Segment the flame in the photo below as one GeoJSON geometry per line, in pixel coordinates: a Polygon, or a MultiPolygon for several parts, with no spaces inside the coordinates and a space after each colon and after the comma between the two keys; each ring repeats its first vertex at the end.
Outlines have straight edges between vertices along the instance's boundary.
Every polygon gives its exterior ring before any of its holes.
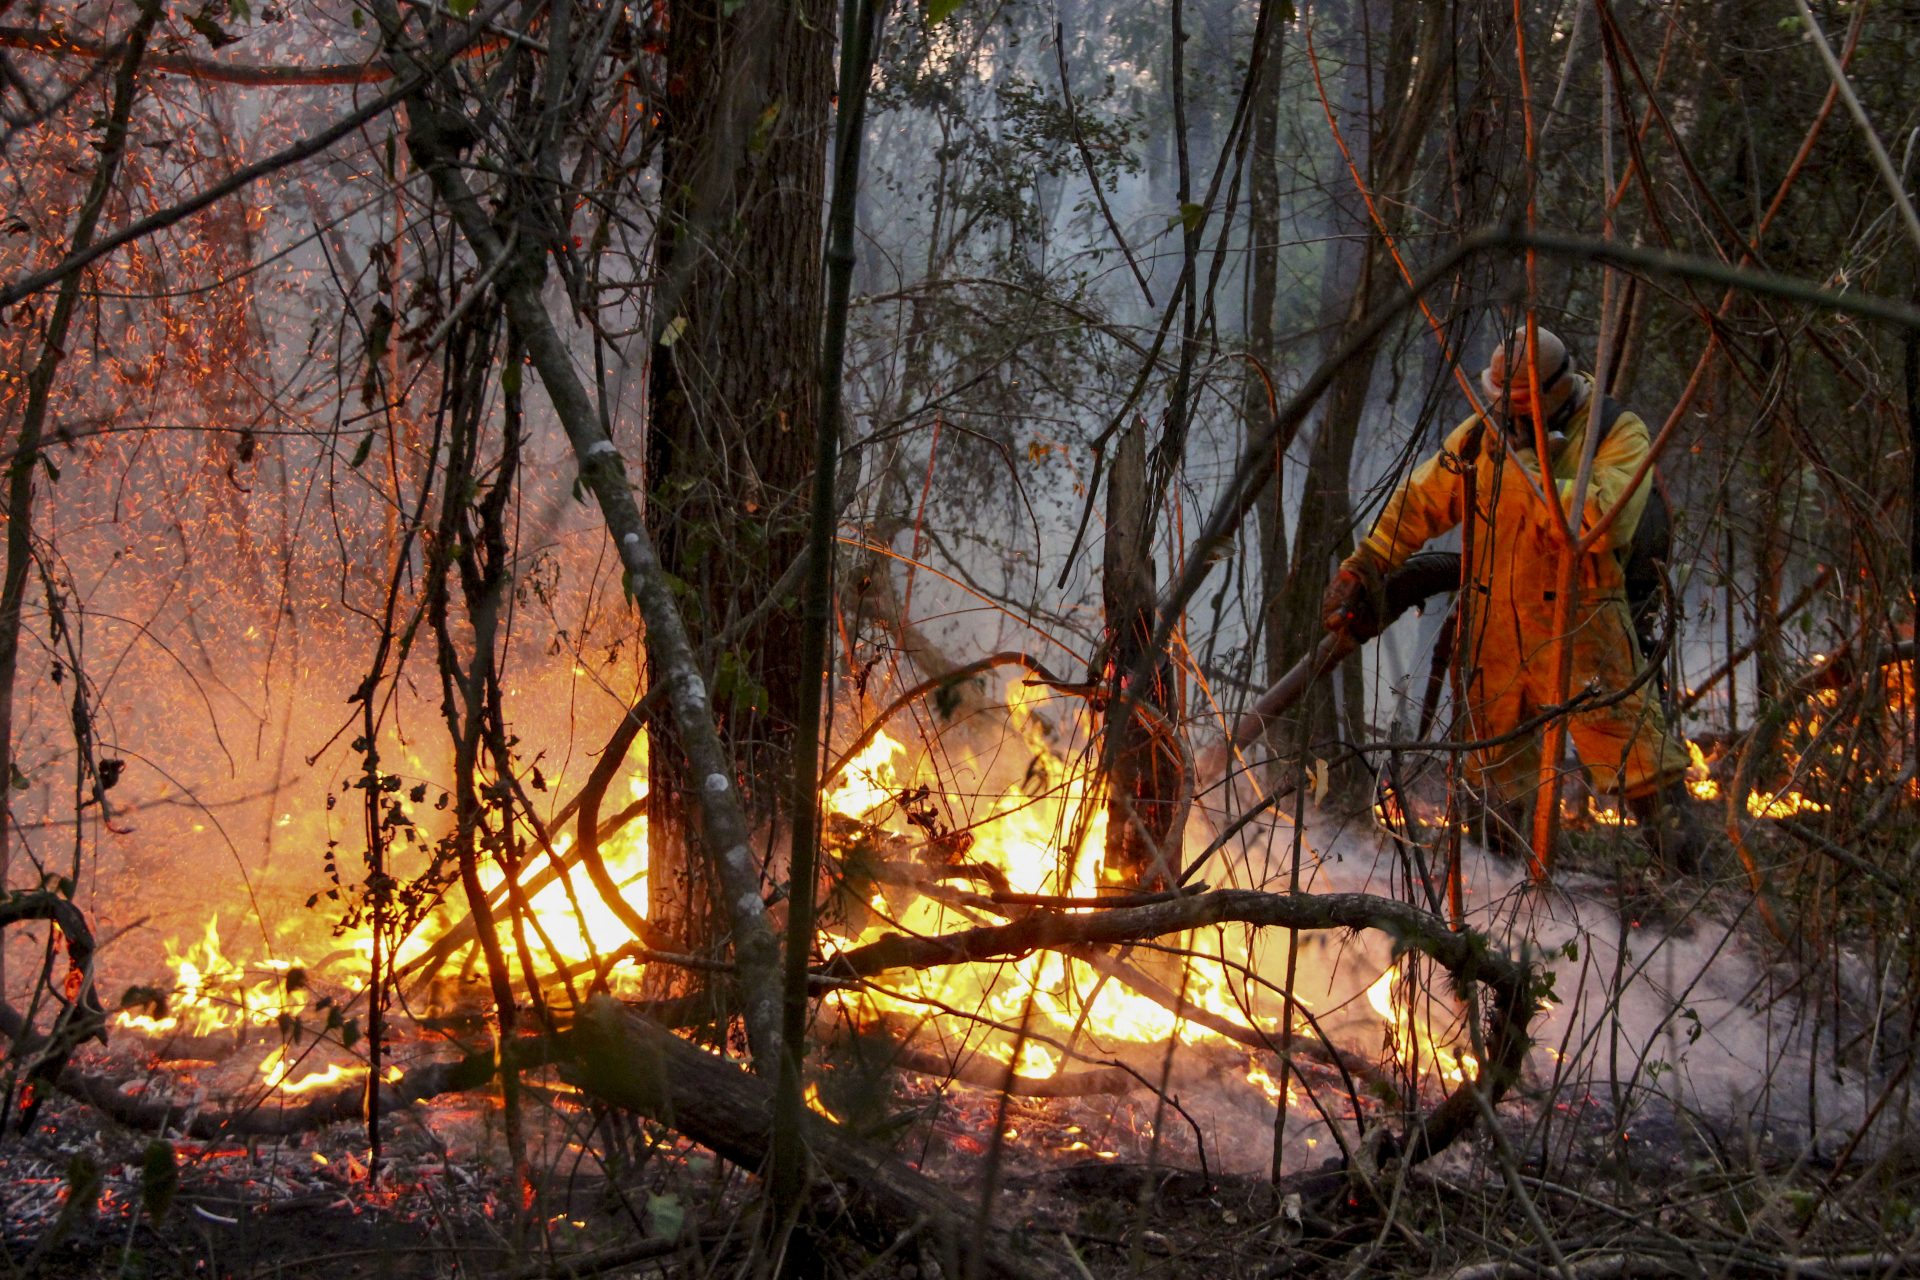
{"type": "Polygon", "coordinates": [[[1436,1072],[1445,1084],[1463,1083],[1479,1067],[1473,1054],[1441,1042],[1433,1033],[1426,1011],[1414,1012],[1416,988],[1404,959],[1388,967],[1367,990],[1366,998],[1370,1006],[1386,1023],[1395,1060],[1406,1069],[1436,1072]]]}
{"type": "Polygon", "coordinates": [[[814,1112],[835,1123],[843,1123],[842,1119],[825,1105],[820,1098],[819,1088],[816,1083],[809,1083],[804,1092],[805,1105],[814,1112]]]}
{"type": "MultiPolygon", "coordinates": [[[[1749,817],[1770,819],[1784,819],[1805,813],[1828,812],[1831,806],[1810,798],[1798,790],[1789,788],[1774,793],[1756,789],[1749,792],[1744,801],[1749,817]]],[[[1699,746],[1689,740],[1687,744],[1692,763],[1687,773],[1687,786],[1691,794],[1702,800],[1718,801],[1722,795],[1719,783],[1709,775],[1709,764],[1699,746]]]]}
{"type": "MultiPolygon", "coordinates": [[[[228,952],[221,937],[218,912],[209,918],[199,938],[184,947],[177,938],[164,942],[165,962],[173,971],[173,984],[154,1005],[129,1007],[114,1016],[115,1027],[152,1036],[204,1036],[287,1025],[315,1008],[307,985],[316,978],[355,994],[367,984],[374,944],[369,926],[350,930],[329,945],[326,959],[310,965],[282,958],[242,962],[228,952]]],[[[566,878],[556,878],[530,894],[526,939],[538,980],[612,951],[631,938],[631,931],[577,870],[571,873],[572,893],[566,878]]],[[[635,818],[601,846],[602,857],[627,902],[642,916],[646,913],[647,826],[644,816],[635,818]]],[[[400,942],[391,961],[401,967],[430,948],[436,929],[420,928],[400,942]]],[[[481,887],[494,894],[505,881],[505,871],[491,858],[480,869],[481,887]]],[[[626,994],[638,983],[638,969],[631,967],[614,970],[609,981],[616,994],[626,994]]],[[[627,784],[632,800],[643,799],[647,790],[643,753],[627,784]]],[[[500,928],[503,950],[519,973],[519,951],[504,920],[500,928]]],[[[573,835],[564,832],[554,838],[555,853],[564,858],[573,845],[573,835]]],[[[523,884],[532,879],[544,864],[530,858],[519,876],[523,884]]],[[[268,1083],[288,1089],[319,1086],[286,1081],[286,1069],[268,1083]]],[[[277,1059],[270,1057],[260,1070],[272,1077],[277,1059]]],[[[401,800],[403,811],[416,808],[401,800]]]]}
{"type": "MultiPolygon", "coordinates": [[[[632,931],[593,888],[583,872],[575,869],[568,878],[556,878],[529,897],[527,904],[531,919],[525,937],[540,977],[586,962],[590,957],[606,955],[632,939],[632,931]]],[[[643,917],[647,914],[647,821],[644,815],[634,818],[600,846],[601,856],[626,903],[643,917]]],[[[630,800],[639,801],[648,795],[643,737],[640,762],[626,779],[630,800]]],[[[637,988],[640,970],[631,966],[614,970],[608,979],[616,994],[626,994],[637,988]]],[[[481,885],[491,894],[506,881],[505,870],[491,859],[481,866],[481,885]]],[[[553,838],[554,852],[564,859],[576,843],[572,832],[561,832],[553,838]]],[[[519,959],[508,929],[502,925],[503,948],[518,969],[519,959]]],[[[531,859],[518,878],[525,883],[541,865],[531,859]]]]}
{"type": "Polygon", "coordinates": [[[882,731],[844,768],[834,787],[823,798],[825,805],[831,812],[858,819],[888,802],[899,789],[893,758],[905,754],[905,746],[882,731]]]}
{"type": "Polygon", "coordinates": [[[1709,801],[1720,799],[1720,786],[1710,775],[1710,766],[1698,744],[1689,739],[1685,741],[1691,762],[1685,776],[1687,789],[1697,799],[1709,801]]]}
{"type": "MultiPolygon", "coordinates": [[[[1247,1081],[1260,1089],[1270,1103],[1278,1104],[1281,1096],[1280,1085],[1258,1060],[1250,1057],[1246,1074],[1247,1081]]],[[[1290,1107],[1297,1104],[1299,1100],[1297,1092],[1291,1081],[1285,1089],[1287,1103],[1290,1107]]]]}
{"type": "MultiPolygon", "coordinates": [[[[1069,957],[1043,952],[1003,963],[888,974],[884,983],[827,997],[856,1025],[869,1026],[890,1014],[921,1018],[930,1008],[959,1008],[1008,1029],[1026,1021],[1033,1035],[1021,1041],[1017,1063],[1009,1029],[973,1040],[966,1046],[1031,1078],[1049,1078],[1063,1069],[1064,1057],[1046,1042],[1063,1043],[1077,1033],[1097,1043],[1161,1044],[1176,1037],[1185,1044],[1225,1041],[1223,1036],[1069,957]]],[[[1048,725],[1036,707],[1042,692],[1014,684],[1012,722],[1035,756],[1023,778],[999,790],[965,826],[965,862],[992,868],[1013,893],[1095,898],[1106,880],[1100,858],[1106,831],[1105,792],[1058,757],[1048,736],[1062,731],[1048,725]]],[[[923,786],[964,817],[968,798],[961,787],[932,773],[924,761],[917,773],[906,768],[907,749],[883,732],[850,765],[826,802],[836,813],[859,817],[922,847],[927,862],[948,858],[926,829],[924,811],[917,826],[899,800],[923,786]]],[[[932,934],[957,927],[952,909],[931,897],[873,893],[873,921],[860,929],[826,928],[822,948],[831,956],[897,931],[932,934]]],[[[1200,964],[1165,979],[1190,1005],[1244,1026],[1250,1015],[1217,964],[1200,964]]],[[[989,770],[970,761],[947,762],[949,771],[989,770]]],[[[1279,1019],[1255,1013],[1253,1023],[1272,1031],[1279,1019]]]]}
{"type": "Polygon", "coordinates": [[[1787,790],[1767,795],[1755,790],[1746,797],[1746,807],[1749,815],[1757,818],[1784,819],[1803,813],[1827,812],[1830,806],[1809,799],[1797,790],[1787,790]]]}
{"type": "Polygon", "coordinates": [[[985,1054],[1004,1065],[1012,1065],[1015,1075],[1029,1079],[1048,1079],[1058,1074],[1062,1060],[1061,1055],[1030,1039],[1021,1042],[1017,1062],[1010,1044],[1003,1042],[992,1043],[985,1048],[985,1054]]]}
{"type": "Polygon", "coordinates": [[[1632,827],[1637,825],[1636,821],[1619,807],[1602,808],[1595,797],[1589,795],[1586,800],[1585,809],[1585,817],[1588,822],[1597,826],[1632,827]]]}
{"type": "Polygon", "coordinates": [[[288,1060],[284,1046],[274,1049],[260,1064],[259,1070],[268,1088],[294,1094],[302,1094],[313,1090],[337,1086],[367,1076],[366,1067],[347,1067],[334,1063],[319,1071],[311,1072],[297,1079],[290,1078],[297,1066],[296,1062],[288,1060]]]}
{"type": "Polygon", "coordinates": [[[175,985],[165,998],[165,1012],[142,1012],[134,1007],[116,1014],[115,1026],[151,1035],[183,1034],[198,1036],[239,1029],[272,1025],[305,1008],[308,1002],[303,981],[293,977],[299,967],[286,960],[268,960],[251,969],[227,956],[221,945],[218,913],[208,919],[201,938],[182,953],[174,939],[165,942],[166,962],[175,969],[175,985]]]}

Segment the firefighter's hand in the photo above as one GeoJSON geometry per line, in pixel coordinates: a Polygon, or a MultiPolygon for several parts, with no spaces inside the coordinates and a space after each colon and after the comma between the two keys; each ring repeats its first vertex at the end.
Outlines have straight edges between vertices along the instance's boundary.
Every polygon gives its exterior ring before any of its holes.
{"type": "Polygon", "coordinates": [[[1326,589],[1321,604],[1323,625],[1330,632],[1344,632],[1358,615],[1367,600],[1368,588],[1366,581],[1358,571],[1343,566],[1326,589]]]}

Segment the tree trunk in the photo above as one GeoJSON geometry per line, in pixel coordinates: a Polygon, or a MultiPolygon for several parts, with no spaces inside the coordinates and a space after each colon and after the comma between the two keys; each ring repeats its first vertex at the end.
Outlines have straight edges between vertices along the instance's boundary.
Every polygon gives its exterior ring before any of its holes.
{"type": "MultiPolygon", "coordinates": [[[[1250,260],[1247,345],[1249,357],[1258,366],[1247,377],[1242,417],[1250,426],[1272,418],[1277,397],[1276,340],[1281,193],[1277,163],[1280,102],[1281,24],[1274,24],[1260,82],[1255,91],[1249,183],[1248,234],[1250,260]]],[[[1288,543],[1284,512],[1284,455],[1291,441],[1281,441],[1273,454],[1273,478],[1257,509],[1260,542],[1262,625],[1265,635],[1265,686],[1276,682],[1288,670],[1280,604],[1287,577],[1288,543]]]]}
{"type": "MultiPolygon", "coordinates": [[[[677,0],[669,14],[659,248],[658,343],[652,354],[646,479],[648,518],[708,676],[716,716],[752,819],[763,824],[777,812],[799,692],[799,610],[775,607],[751,634],[726,652],[714,652],[714,637],[758,603],[803,548],[816,416],[815,366],[821,301],[820,248],[833,30],[832,7],[818,0],[783,6],[768,0],[677,0]]],[[[651,717],[649,900],[653,920],[697,949],[708,938],[706,870],[687,854],[688,779],[668,715],[651,717]]]]}
{"type": "MultiPolygon", "coordinates": [[[[1339,350],[1383,303],[1398,280],[1385,228],[1373,219],[1405,198],[1439,93],[1453,60],[1446,12],[1428,12],[1410,0],[1393,0],[1388,23],[1388,70],[1364,156],[1356,151],[1353,162],[1365,173],[1372,198],[1370,211],[1356,192],[1355,216],[1365,220],[1365,246],[1351,287],[1336,290],[1348,299],[1342,317],[1329,335],[1328,350],[1339,350]]],[[[1352,460],[1362,417],[1370,397],[1379,338],[1358,350],[1334,378],[1312,448],[1286,585],[1270,624],[1282,648],[1276,664],[1283,672],[1312,650],[1320,636],[1319,605],[1335,563],[1351,547],[1354,520],[1349,493],[1352,460]]],[[[1278,746],[1298,753],[1335,728],[1332,686],[1323,682],[1307,693],[1278,746]]],[[[1358,668],[1347,681],[1348,703],[1359,703],[1358,668]]],[[[1365,708],[1350,704],[1349,719],[1357,723],[1365,708]]],[[[1377,59],[1357,58],[1361,76],[1377,59]]],[[[1365,102],[1372,95],[1358,92],[1349,96],[1365,102]]]]}
{"type": "Polygon", "coordinates": [[[1141,688],[1125,690],[1120,683],[1144,658],[1151,642],[1157,603],[1150,536],[1153,525],[1150,512],[1144,422],[1138,419],[1119,441],[1109,479],[1103,573],[1104,617],[1112,639],[1114,683],[1109,700],[1109,797],[1103,878],[1116,884],[1156,888],[1169,887],[1177,873],[1177,850],[1167,848],[1181,780],[1179,759],[1164,745],[1165,731],[1152,726],[1169,724],[1171,668],[1163,658],[1141,688]],[[1123,691],[1132,694],[1122,715],[1123,691]]]}

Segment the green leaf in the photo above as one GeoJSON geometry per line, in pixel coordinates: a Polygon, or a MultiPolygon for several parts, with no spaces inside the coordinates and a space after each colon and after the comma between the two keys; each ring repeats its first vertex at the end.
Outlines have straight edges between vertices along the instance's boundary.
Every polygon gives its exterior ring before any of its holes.
{"type": "Polygon", "coordinates": [[[187,24],[205,39],[211,48],[217,49],[242,39],[226,31],[211,17],[204,12],[186,16],[187,24]]]}
{"type": "Polygon", "coordinates": [[[943,22],[961,7],[961,0],[926,0],[925,10],[927,22],[931,25],[937,25],[943,22]]]}
{"type": "Polygon", "coordinates": [[[141,1191],[143,1205],[152,1221],[158,1223],[165,1219],[180,1186],[180,1177],[173,1144],[157,1139],[148,1144],[143,1154],[141,1177],[141,1191]]]}
{"type": "Polygon", "coordinates": [[[763,154],[767,149],[772,139],[773,133],[784,107],[784,99],[776,99],[761,112],[748,142],[748,149],[751,154],[763,154]]]}
{"type": "Polygon", "coordinates": [[[1178,213],[1168,221],[1168,226],[1181,225],[1189,232],[1198,232],[1204,222],[1207,211],[1204,205],[1183,202],[1178,213]]]}
{"type": "Polygon", "coordinates": [[[251,21],[252,15],[248,0],[228,0],[229,15],[235,20],[245,22],[251,21]]]}
{"type": "Polygon", "coordinates": [[[764,685],[758,681],[753,670],[751,655],[731,649],[721,654],[717,669],[713,692],[715,700],[728,705],[736,710],[749,709],[764,713],[770,705],[770,695],[764,685]]]}
{"type": "Polygon", "coordinates": [[[663,347],[672,347],[685,332],[690,322],[685,315],[677,316],[666,325],[661,334],[659,345],[663,347]]]}
{"type": "Polygon", "coordinates": [[[351,24],[356,30],[364,27],[365,20],[363,12],[360,9],[356,8],[351,11],[351,24]]]}
{"type": "Polygon", "coordinates": [[[685,1210],[678,1196],[669,1194],[649,1194],[645,1211],[646,1225],[650,1235],[670,1241],[678,1238],[684,1224],[685,1210]]]}
{"type": "Polygon", "coordinates": [[[464,19],[472,13],[475,7],[475,0],[448,0],[449,10],[457,17],[464,19]]]}
{"type": "Polygon", "coordinates": [[[374,440],[374,433],[369,431],[367,435],[360,441],[349,463],[350,468],[357,469],[365,462],[370,454],[374,440]]]}
{"type": "Polygon", "coordinates": [[[44,1252],[67,1237],[95,1211],[104,1183],[104,1173],[92,1157],[83,1152],[70,1157],[66,1171],[66,1196],[56,1220],[37,1244],[37,1250],[44,1252]]]}

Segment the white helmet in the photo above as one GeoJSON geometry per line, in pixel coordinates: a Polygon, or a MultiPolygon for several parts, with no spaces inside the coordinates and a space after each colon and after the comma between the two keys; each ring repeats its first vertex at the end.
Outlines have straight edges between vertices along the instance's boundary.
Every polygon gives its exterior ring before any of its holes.
{"type": "MultiPolygon", "coordinates": [[[[1496,347],[1479,379],[1490,412],[1509,421],[1521,421],[1530,417],[1532,390],[1524,357],[1527,346],[1527,328],[1523,323],[1496,347]]],[[[1534,331],[1534,360],[1542,406],[1549,419],[1566,404],[1578,386],[1574,361],[1566,344],[1553,332],[1536,324],[1534,331]]]]}

